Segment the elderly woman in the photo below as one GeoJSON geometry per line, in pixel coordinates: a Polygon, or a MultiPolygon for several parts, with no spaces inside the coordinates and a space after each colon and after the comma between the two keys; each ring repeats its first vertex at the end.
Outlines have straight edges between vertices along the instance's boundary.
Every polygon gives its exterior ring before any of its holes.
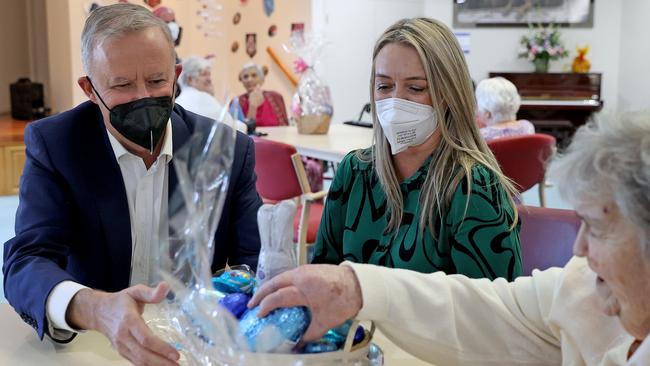
{"type": "MultiPolygon", "coordinates": [[[[179,83],[181,87],[181,94],[176,98],[175,103],[192,112],[215,120],[221,120],[222,116],[223,107],[214,97],[214,90],[211,75],[211,64],[209,60],[196,56],[192,56],[183,61],[182,66],[182,71],[179,78],[179,83]]],[[[223,114],[224,122],[232,126],[234,122],[238,130],[244,133],[247,133],[247,127],[243,122],[235,120],[227,113],[223,114]]]]}
{"type": "Polygon", "coordinates": [[[482,80],[476,88],[475,94],[478,106],[477,117],[477,122],[481,127],[480,132],[486,141],[502,137],[531,134],[536,133],[532,123],[526,120],[517,120],[516,115],[521,102],[517,89],[513,83],[506,79],[501,77],[496,77],[482,80]]]}
{"type": "Polygon", "coordinates": [[[473,89],[463,53],[453,33],[442,23],[432,19],[418,18],[399,21],[390,27],[381,35],[374,48],[371,87],[372,116],[374,121],[374,142],[371,148],[350,153],[343,159],[332,182],[317,237],[314,262],[337,264],[345,260],[427,272],[442,271],[480,277],[513,279],[521,274],[521,265],[516,210],[512,202],[513,190],[478,132],[475,122],[473,89]]]}
{"type": "MultiPolygon", "coordinates": [[[[280,275],[258,290],[250,305],[261,303],[260,317],[277,306],[306,305],[312,309],[313,320],[305,338],[315,339],[327,329],[351,317],[374,320],[385,334],[401,347],[419,357],[439,365],[507,365],[516,364],[539,365],[623,365],[650,332],[650,194],[650,115],[635,114],[583,126],[576,134],[566,153],[551,169],[564,198],[572,202],[583,222],[574,246],[575,257],[564,267],[533,272],[532,277],[521,277],[510,283],[502,279],[491,281],[437,273],[429,275],[347,262],[340,266],[305,266],[280,275]]],[[[645,341],[630,363],[637,365],[650,365],[650,341],[645,341]]]]}
{"type": "MultiPolygon", "coordinates": [[[[244,65],[239,75],[239,79],[242,83],[246,90],[246,93],[239,96],[239,104],[249,124],[252,122],[257,126],[284,126],[288,125],[287,115],[285,105],[282,96],[278,93],[274,91],[262,91],[261,86],[264,81],[264,73],[260,66],[253,63],[249,63],[244,65]]],[[[303,157],[302,161],[305,166],[307,176],[312,192],[317,192],[322,190],[323,182],[323,167],[320,161],[311,158],[303,157]]]]}
{"type": "Polygon", "coordinates": [[[239,96],[239,103],[245,116],[249,120],[255,120],[256,126],[283,126],[288,124],[286,109],[282,96],[278,93],[274,91],[262,91],[261,86],[264,81],[264,74],[261,67],[253,63],[245,64],[239,74],[239,78],[247,92],[239,96]]]}

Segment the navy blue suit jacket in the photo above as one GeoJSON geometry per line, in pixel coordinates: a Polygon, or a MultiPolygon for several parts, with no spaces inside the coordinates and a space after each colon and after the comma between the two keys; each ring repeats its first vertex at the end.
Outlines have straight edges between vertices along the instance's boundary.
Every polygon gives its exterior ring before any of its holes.
{"type": "MultiPolygon", "coordinates": [[[[29,124],[25,131],[26,161],[20,184],[20,198],[15,227],[16,236],[5,244],[3,272],[6,297],[25,322],[35,328],[41,338],[48,328],[45,308],[48,295],[57,284],[65,280],[72,280],[92,288],[113,292],[126,288],[129,284],[132,244],[129,212],[126,193],[120,169],[109,141],[99,108],[91,102],[86,102],[69,111],[29,124]]],[[[215,252],[212,270],[223,268],[227,260],[231,265],[244,263],[256,268],[260,245],[257,223],[257,211],[262,202],[255,188],[256,183],[253,142],[245,135],[238,132],[228,193],[215,237],[215,252]]],[[[212,121],[187,111],[176,105],[171,117],[174,152],[190,137],[196,125],[212,121]]],[[[169,188],[170,196],[178,183],[174,168],[169,165],[169,188]]]]}

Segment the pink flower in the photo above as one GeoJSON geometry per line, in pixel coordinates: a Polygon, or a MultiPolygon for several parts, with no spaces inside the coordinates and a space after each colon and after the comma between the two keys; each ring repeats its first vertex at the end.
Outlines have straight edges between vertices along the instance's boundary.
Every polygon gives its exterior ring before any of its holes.
{"type": "Polygon", "coordinates": [[[294,62],[294,69],[296,73],[301,74],[306,70],[307,70],[309,66],[307,64],[302,58],[298,57],[294,62]]]}

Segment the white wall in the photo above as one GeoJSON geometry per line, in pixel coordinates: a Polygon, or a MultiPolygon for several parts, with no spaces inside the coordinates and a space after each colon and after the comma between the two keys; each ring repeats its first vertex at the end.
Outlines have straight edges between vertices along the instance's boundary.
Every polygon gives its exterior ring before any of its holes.
{"type": "Polygon", "coordinates": [[[376,40],[386,27],[397,20],[407,17],[422,16],[424,8],[424,0],[318,0],[312,0],[312,21],[314,32],[325,38],[328,42],[321,61],[316,67],[316,70],[329,86],[333,99],[334,111],[333,122],[337,123],[357,118],[362,106],[369,101],[369,80],[371,68],[372,49],[376,40]]]}
{"type": "Polygon", "coordinates": [[[648,38],[650,34],[650,23],[648,17],[650,13],[650,1],[644,0],[625,0],[623,4],[620,46],[620,67],[619,82],[618,105],[620,110],[650,110],[650,74],[649,70],[650,58],[650,42],[648,38]]]}
{"type": "MultiPolygon", "coordinates": [[[[315,29],[326,36],[330,44],[319,71],[332,90],[334,101],[335,115],[334,120],[338,122],[356,117],[362,105],[368,101],[371,52],[374,43],[379,34],[393,22],[403,17],[424,16],[437,18],[452,28],[452,0],[410,0],[406,1],[390,0],[313,0],[312,19],[315,29]]],[[[647,71],[650,57],[649,43],[645,37],[650,31],[647,19],[650,3],[646,0],[619,1],[595,0],[594,28],[562,29],[562,37],[571,55],[567,58],[551,63],[550,71],[569,71],[577,45],[588,43],[591,47],[588,57],[592,64],[591,72],[603,72],[602,98],[605,102],[605,111],[616,111],[620,99],[623,107],[636,106],[647,100],[650,93],[650,75],[647,71]],[[619,97],[619,90],[630,98],[619,97]]],[[[526,33],[527,28],[454,29],[452,30],[470,32],[471,50],[467,57],[468,66],[475,81],[479,81],[487,77],[490,71],[533,71],[532,64],[524,59],[517,59],[518,42],[521,36],[526,33]]]]}

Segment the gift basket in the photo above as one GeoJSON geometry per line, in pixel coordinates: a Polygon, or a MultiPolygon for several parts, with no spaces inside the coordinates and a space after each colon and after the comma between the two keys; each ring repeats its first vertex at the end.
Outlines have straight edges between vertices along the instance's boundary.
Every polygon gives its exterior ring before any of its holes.
{"type": "Polygon", "coordinates": [[[300,76],[297,90],[292,99],[291,114],[297,125],[298,132],[302,134],[327,134],[333,113],[332,101],[329,88],[316,73],[314,69],[315,64],[323,47],[323,43],[320,38],[309,34],[303,34],[295,32],[290,38],[289,45],[285,45],[285,49],[289,52],[295,54],[297,58],[294,63],[294,69],[300,76]]]}
{"type": "Polygon", "coordinates": [[[257,273],[244,265],[228,267],[211,274],[211,260],[214,250],[214,236],[228,188],[233,157],[236,131],[218,121],[207,125],[197,125],[188,143],[174,153],[174,167],[178,180],[178,187],[168,202],[170,234],[151,254],[157,270],[151,282],[160,279],[167,281],[171,289],[166,300],[159,304],[147,306],[144,316],[148,326],[162,339],[174,346],[181,355],[180,363],[186,365],[232,365],[241,366],[256,365],[383,365],[383,356],[380,349],[371,343],[374,328],[372,324],[364,327],[351,320],[331,330],[321,339],[315,342],[303,342],[302,337],[311,322],[311,313],[307,307],[278,308],[263,318],[257,316],[258,308],[248,308],[247,304],[257,285],[286,270],[296,267],[297,263],[292,236],[292,226],[296,208],[295,203],[288,201],[272,206],[267,204],[259,210],[258,216],[262,245],[257,273]]]}

